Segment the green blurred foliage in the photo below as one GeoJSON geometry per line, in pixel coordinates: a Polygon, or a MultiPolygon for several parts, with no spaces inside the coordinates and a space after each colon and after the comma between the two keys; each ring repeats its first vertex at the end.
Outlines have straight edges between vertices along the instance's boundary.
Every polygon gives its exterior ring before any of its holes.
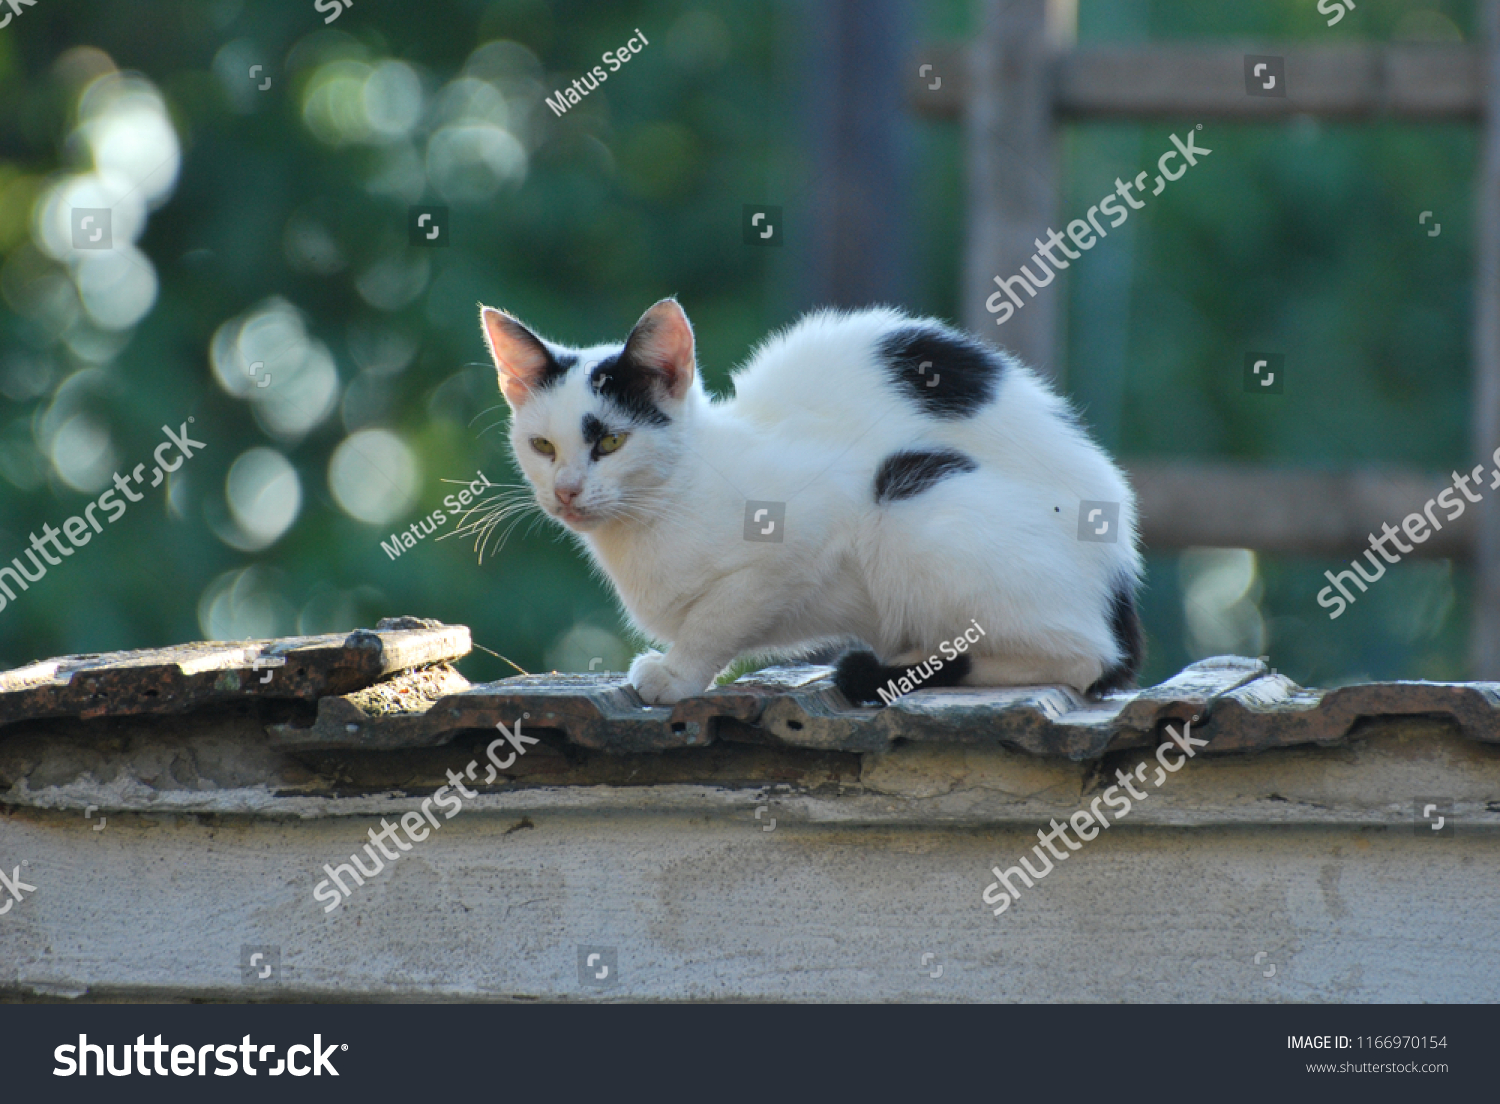
{"type": "MultiPolygon", "coordinates": [[[[634,647],[608,588],[554,528],[524,524],[482,562],[454,519],[393,561],[380,547],[481,471],[495,484],[518,481],[504,446],[505,413],[479,336],[475,303],[503,306],[555,339],[581,344],[620,338],[647,304],[676,293],[695,320],[706,381],[716,389],[764,332],[788,321],[785,260],[740,244],[740,205],[782,191],[801,165],[796,6],[753,0],[436,0],[420,5],[362,0],[327,24],[311,0],[157,0],[147,8],[103,0],[42,0],[0,31],[0,554],[19,554],[31,533],[80,512],[100,491],[56,462],[59,447],[101,448],[127,473],[188,416],[207,449],[0,613],[0,667],[57,654],[170,644],[231,627],[231,635],[340,631],[400,613],[470,624],[477,642],[529,669],[620,668],[634,647]],[[62,181],[91,171],[79,95],[109,67],[141,74],[159,92],[181,148],[181,171],[136,242],[158,284],[152,308],[134,324],[111,329],[78,305],[67,262],[38,249],[40,209],[62,181]],[[214,334],[278,303],[295,311],[336,368],[338,389],[328,413],[304,432],[275,432],[275,401],[296,404],[285,376],[260,393],[213,370],[214,334]],[[330,486],[330,462],[349,436],[373,428],[397,433],[414,459],[415,493],[397,518],[375,525],[354,518],[330,486]],[[294,520],[266,545],[236,537],[225,489],[233,464],[254,449],[274,449],[295,469],[301,504],[294,520]],[[650,45],[560,119],[542,101],[639,30],[650,45]],[[452,243],[438,250],[408,244],[409,205],[448,205],[452,243]],[[254,63],[273,83],[262,92],[248,73],[254,63]],[[421,112],[404,111],[415,76],[421,112]]],[[[1198,141],[1215,152],[1147,208],[1067,286],[1067,386],[1107,445],[1124,456],[1230,458],[1294,465],[1404,464],[1444,472],[1466,461],[1474,132],[1462,126],[1326,126],[1305,119],[1254,128],[1207,121],[1198,141]],[[1285,352],[1290,384],[1275,402],[1240,390],[1239,369],[1248,348],[1285,352]],[[1442,237],[1417,226],[1420,210],[1437,211],[1442,237]]],[[[1262,648],[1299,681],[1463,674],[1465,572],[1439,563],[1404,564],[1334,623],[1313,602],[1327,564],[1233,553],[1153,557],[1144,603],[1155,680],[1213,645],[1262,648]]],[[[1080,0],[1080,41],[1247,37],[1328,42],[1474,35],[1472,4],[1370,0],[1332,29],[1310,0],[1234,5],[1187,0],[1080,0]]],[[[915,310],[954,317],[964,230],[962,136],[956,123],[901,121],[914,129],[915,310]]],[[[1183,123],[1069,127],[1060,210],[1070,218],[1159,156],[1183,123]]],[[[966,2],[917,5],[919,36],[971,35],[977,15],[966,2]]],[[[476,680],[513,673],[502,661],[477,653],[464,668],[476,680]]],[[[269,512],[285,480],[250,501],[269,512]]]]}
{"type": "MultiPolygon", "coordinates": [[[[1478,132],[1462,124],[1332,124],[1304,116],[1285,124],[1247,125],[1195,119],[1137,125],[1086,125],[1069,128],[1062,209],[1070,218],[1171,148],[1170,135],[1202,122],[1194,141],[1214,152],[1134,216],[1117,258],[1089,257],[1122,267],[1127,276],[1072,282],[1068,322],[1069,388],[1109,446],[1124,456],[1238,460],[1276,466],[1336,469],[1387,464],[1440,473],[1469,468],[1473,202],[1478,132]],[[1247,394],[1241,383],[1245,354],[1252,350],[1286,355],[1285,393],[1247,394]]],[[[1466,673],[1468,572],[1444,562],[1403,561],[1335,621],[1315,601],[1326,571],[1348,568],[1343,564],[1264,555],[1233,571],[1225,556],[1152,556],[1144,605],[1152,646],[1146,678],[1156,680],[1211,650],[1268,654],[1278,669],[1311,686],[1374,678],[1463,678],[1466,673]],[[1245,584],[1214,583],[1216,566],[1245,584]]],[[[1313,0],[1238,5],[1166,0],[1138,3],[1082,0],[1079,42],[1228,40],[1316,44],[1473,41],[1475,8],[1471,2],[1363,0],[1330,28],[1313,0]]]]}

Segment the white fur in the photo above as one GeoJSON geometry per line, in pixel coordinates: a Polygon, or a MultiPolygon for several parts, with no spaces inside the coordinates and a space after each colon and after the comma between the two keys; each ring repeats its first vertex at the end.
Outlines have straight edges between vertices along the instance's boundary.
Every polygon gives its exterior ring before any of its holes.
{"type": "Polygon", "coordinates": [[[709,399],[695,373],[681,400],[662,404],[672,425],[636,428],[619,452],[592,461],[579,424],[601,402],[587,384],[587,368],[620,347],[587,349],[567,379],[518,406],[512,425],[513,448],[544,509],[558,516],[554,484],[582,485],[575,503],[587,516],[573,525],[641,631],[670,648],[637,657],[629,676],[646,702],[666,703],[703,692],[727,665],[744,653],[778,654],[852,636],[864,640],[886,664],[925,657],[976,621],[984,630],[966,683],[986,685],[1062,683],[1084,690],[1121,657],[1109,623],[1111,588],[1140,577],[1134,497],[1120,470],[1069,418],[1065,403],[1031,372],[1009,358],[992,402],[971,417],[938,420],[892,384],[875,350],[882,337],[914,320],[892,309],[815,313],[764,343],[735,377],[733,398],[709,399]],[[875,505],[873,473],[892,452],[936,446],[955,449],[978,461],[978,471],[947,477],[911,499],[875,505]],[[1080,499],[1120,502],[1122,531],[1116,544],[1077,539],[1080,499]],[[784,542],[762,543],[744,539],[746,500],[786,502],[784,542]],[[536,435],[552,441],[557,458],[541,456],[527,442],[536,435]]]}

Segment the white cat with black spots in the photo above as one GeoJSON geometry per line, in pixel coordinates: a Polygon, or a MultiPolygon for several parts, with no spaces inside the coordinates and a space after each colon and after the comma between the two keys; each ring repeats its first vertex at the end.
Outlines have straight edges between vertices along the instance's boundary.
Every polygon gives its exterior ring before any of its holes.
{"type": "Polygon", "coordinates": [[[481,322],[512,414],[511,445],[541,509],[574,533],[611,581],[635,626],[666,648],[636,657],[629,678],[647,703],[668,703],[701,693],[739,656],[783,657],[855,638],[874,650],[849,652],[840,662],[837,683],[853,701],[876,701],[876,688],[976,620],[987,628],[982,642],[923,685],[1061,685],[1098,693],[1129,686],[1139,667],[1143,643],[1133,597],[1142,571],[1133,494],[1123,474],[1077,422],[1065,401],[1016,360],[934,320],[914,319],[892,309],[814,313],[764,342],[733,378],[733,397],[710,398],[698,378],[693,330],[679,303],[669,298],[648,309],[624,344],[574,350],[546,341],[502,311],[482,307],[481,322]],[[1082,501],[1118,503],[1118,540],[1080,540],[1079,507],[1082,501]],[[785,503],[781,541],[746,539],[746,502],[785,503]]]}

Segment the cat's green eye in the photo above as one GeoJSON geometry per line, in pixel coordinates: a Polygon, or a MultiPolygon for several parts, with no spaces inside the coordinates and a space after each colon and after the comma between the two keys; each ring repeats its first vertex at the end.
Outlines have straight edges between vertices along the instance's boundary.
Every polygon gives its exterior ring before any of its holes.
{"type": "Polygon", "coordinates": [[[596,448],[598,453],[603,455],[615,452],[624,444],[628,435],[620,433],[604,435],[597,443],[596,448]]]}
{"type": "Polygon", "coordinates": [[[537,436],[531,438],[529,442],[535,451],[547,457],[555,457],[556,453],[555,446],[544,437],[537,436]]]}

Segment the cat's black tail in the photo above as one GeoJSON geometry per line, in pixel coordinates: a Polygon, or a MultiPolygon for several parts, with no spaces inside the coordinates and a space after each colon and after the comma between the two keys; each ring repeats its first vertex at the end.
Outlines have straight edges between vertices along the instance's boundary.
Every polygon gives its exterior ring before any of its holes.
{"type": "Polygon", "coordinates": [[[1122,654],[1121,660],[1102,674],[1087,690],[1090,695],[1098,696],[1112,691],[1133,688],[1144,657],[1145,649],[1145,636],[1134,601],[1134,586],[1130,581],[1122,579],[1117,584],[1111,597],[1110,624],[1113,637],[1122,654]]]}
{"type": "Polygon", "coordinates": [[[896,685],[903,677],[918,688],[958,686],[971,668],[970,656],[962,655],[934,671],[928,662],[907,667],[882,665],[872,652],[865,650],[851,650],[840,657],[835,667],[834,684],[852,704],[876,703],[887,704],[877,691],[885,689],[887,698],[892,699],[906,693],[896,685]]]}

